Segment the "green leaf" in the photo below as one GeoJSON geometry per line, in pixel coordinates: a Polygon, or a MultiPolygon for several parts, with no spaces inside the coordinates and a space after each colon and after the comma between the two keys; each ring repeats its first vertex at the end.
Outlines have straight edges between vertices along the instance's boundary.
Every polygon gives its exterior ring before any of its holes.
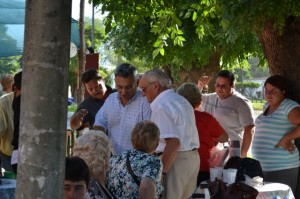
{"type": "Polygon", "coordinates": [[[153,46],[157,48],[158,47],[162,46],[162,40],[160,39],[158,39],[154,44],[153,46]]]}
{"type": "Polygon", "coordinates": [[[180,36],[178,36],[178,40],[181,41],[186,41],[184,37],[180,36]]]}
{"type": "Polygon", "coordinates": [[[159,51],[162,56],[164,56],[165,52],[164,48],[161,48],[160,51],[159,51]]]}
{"type": "Polygon", "coordinates": [[[183,31],[179,29],[178,28],[177,33],[178,35],[182,35],[183,33],[183,31]]]}
{"type": "Polygon", "coordinates": [[[152,53],[153,60],[156,56],[157,56],[160,51],[160,48],[155,49],[152,53]]]}
{"type": "Polygon", "coordinates": [[[187,12],[184,17],[185,18],[189,18],[191,16],[191,12],[187,12]]]}
{"type": "Polygon", "coordinates": [[[196,21],[197,17],[197,12],[193,12],[192,20],[195,21],[196,21]]]}

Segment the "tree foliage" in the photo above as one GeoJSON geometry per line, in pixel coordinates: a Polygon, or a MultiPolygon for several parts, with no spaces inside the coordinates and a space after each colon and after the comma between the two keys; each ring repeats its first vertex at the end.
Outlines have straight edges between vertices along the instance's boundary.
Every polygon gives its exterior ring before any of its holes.
{"type": "Polygon", "coordinates": [[[12,56],[10,57],[4,57],[0,58],[0,74],[10,73],[13,74],[15,73],[22,68],[21,65],[22,60],[22,56],[12,56]]]}
{"type": "Polygon", "coordinates": [[[260,83],[252,82],[237,82],[235,86],[237,90],[243,94],[247,95],[245,96],[253,97],[253,94],[255,90],[261,86],[261,84],[260,83]]]}
{"type": "Polygon", "coordinates": [[[236,59],[243,60],[249,58],[250,53],[261,56],[261,49],[257,38],[254,33],[250,31],[246,32],[242,35],[236,35],[235,31],[229,32],[224,29],[226,24],[221,18],[223,13],[222,6],[213,1],[198,1],[194,0],[184,1],[158,1],[154,0],[150,1],[129,0],[125,1],[93,0],[97,4],[101,3],[103,12],[108,12],[105,22],[106,31],[110,40],[108,41],[110,47],[130,60],[137,58],[152,66],[160,66],[168,64],[177,68],[190,68],[194,66],[200,67],[206,65],[211,57],[215,53],[221,53],[222,66],[229,67],[236,59]]]}
{"type": "Polygon", "coordinates": [[[255,31],[257,32],[262,31],[265,24],[270,21],[274,22],[274,27],[282,34],[284,34],[284,28],[286,24],[286,20],[290,17],[297,18],[299,21],[300,11],[300,1],[288,0],[269,1],[267,0],[260,1],[260,0],[224,0],[220,1],[217,1],[219,6],[223,6],[223,10],[222,19],[224,22],[226,30],[230,31],[235,30],[237,31],[237,35],[244,34],[245,31],[255,31]]]}
{"type": "MultiPolygon", "coordinates": [[[[100,47],[101,47],[105,38],[105,29],[104,25],[100,19],[95,18],[94,21],[94,46],[95,52],[98,52],[100,47]]],[[[92,23],[91,18],[85,17],[85,36],[86,46],[91,46],[92,42],[91,41],[92,23]]]]}

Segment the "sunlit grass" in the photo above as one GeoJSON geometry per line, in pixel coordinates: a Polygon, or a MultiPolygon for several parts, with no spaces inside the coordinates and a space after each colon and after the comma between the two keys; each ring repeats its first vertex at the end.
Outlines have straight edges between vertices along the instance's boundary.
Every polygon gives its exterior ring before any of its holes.
{"type": "Polygon", "coordinates": [[[77,105],[76,104],[72,104],[68,106],[68,112],[75,112],[77,108],[77,105]]]}
{"type": "Polygon", "coordinates": [[[251,100],[252,104],[254,110],[262,110],[264,105],[266,102],[265,100],[251,100]]]}

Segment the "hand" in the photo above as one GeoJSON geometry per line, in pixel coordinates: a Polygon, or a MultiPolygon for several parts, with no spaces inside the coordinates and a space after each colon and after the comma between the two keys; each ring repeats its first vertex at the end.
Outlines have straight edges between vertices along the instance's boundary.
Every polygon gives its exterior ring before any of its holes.
{"type": "Polygon", "coordinates": [[[284,136],[275,146],[276,148],[280,148],[281,147],[290,152],[291,153],[293,153],[295,150],[295,146],[293,142],[289,140],[284,139],[284,136]]]}
{"type": "Polygon", "coordinates": [[[198,81],[198,87],[201,89],[203,89],[204,86],[208,85],[208,84],[211,79],[211,77],[209,76],[201,76],[198,81]]]}
{"type": "Polygon", "coordinates": [[[79,110],[76,114],[76,117],[82,122],[84,118],[88,113],[88,110],[84,109],[79,110]]]}

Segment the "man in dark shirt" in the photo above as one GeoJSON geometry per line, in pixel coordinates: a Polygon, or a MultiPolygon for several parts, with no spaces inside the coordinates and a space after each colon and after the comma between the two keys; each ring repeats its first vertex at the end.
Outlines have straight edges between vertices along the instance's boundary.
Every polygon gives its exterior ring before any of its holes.
{"type": "Polygon", "coordinates": [[[104,82],[96,69],[89,69],[82,74],[81,80],[90,96],[86,98],[83,102],[80,103],[76,111],[70,120],[70,125],[72,129],[81,130],[84,128],[88,128],[92,129],[94,124],[95,118],[95,116],[98,111],[102,106],[105,100],[109,95],[111,93],[115,91],[110,87],[104,84],[104,82]]]}

